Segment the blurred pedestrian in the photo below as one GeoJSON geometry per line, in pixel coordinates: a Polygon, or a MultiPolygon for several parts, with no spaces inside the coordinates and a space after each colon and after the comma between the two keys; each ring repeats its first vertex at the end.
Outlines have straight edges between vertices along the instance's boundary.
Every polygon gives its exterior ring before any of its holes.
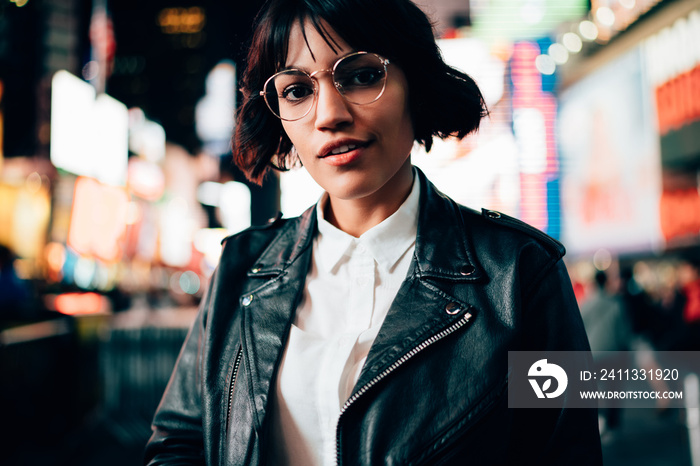
{"type": "Polygon", "coordinates": [[[659,316],[656,324],[655,343],[657,349],[664,351],[693,351],[700,348],[700,333],[700,275],[697,264],[693,260],[683,259],[674,266],[673,279],[668,280],[665,287],[662,291],[657,307],[659,316]]]}
{"type": "Polygon", "coordinates": [[[507,409],[508,350],[578,350],[584,358],[589,348],[572,288],[562,260],[564,249],[557,241],[514,219],[492,211],[477,212],[461,206],[439,192],[411,162],[410,154],[416,140],[430,150],[433,137],[464,136],[477,129],[486,111],[480,91],[471,77],[443,63],[428,17],[410,0],[271,0],[259,17],[242,81],[243,97],[233,146],[235,159],[251,180],[260,182],[271,167],[283,168],[301,164],[325,191],[319,202],[296,219],[278,219],[263,227],[254,227],[226,240],[218,267],[154,419],[146,460],[151,464],[290,464],[294,465],[377,464],[602,464],[595,409],[507,409]]]}
{"type": "Polygon", "coordinates": [[[682,320],[684,325],[682,338],[678,350],[689,351],[696,351],[700,350],[700,260],[694,259],[687,259],[679,265],[679,287],[682,310],[682,320]]]}
{"type": "Polygon", "coordinates": [[[10,248],[4,245],[0,244],[0,319],[7,320],[21,320],[30,317],[32,313],[30,288],[26,280],[20,278],[17,273],[15,267],[16,256],[10,248]]]}
{"type": "MultiPolygon", "coordinates": [[[[630,324],[631,334],[630,348],[633,352],[633,360],[635,365],[647,373],[656,374],[661,367],[657,355],[654,343],[658,328],[659,313],[654,303],[649,295],[639,284],[634,277],[633,268],[625,267],[621,270],[620,277],[621,281],[620,291],[625,314],[630,324]]],[[[645,380],[655,392],[667,392],[670,387],[663,378],[650,377],[645,380]]],[[[659,414],[663,414],[667,412],[670,406],[670,400],[666,398],[656,398],[656,408],[659,414]]]]}
{"type": "Polygon", "coordinates": [[[597,271],[594,277],[595,289],[581,305],[581,312],[592,351],[625,351],[629,349],[632,333],[632,329],[626,313],[622,297],[616,293],[610,292],[608,288],[608,277],[605,271],[597,271]]]}
{"type": "MultiPolygon", "coordinates": [[[[621,296],[608,290],[608,277],[605,271],[597,271],[594,277],[595,283],[595,289],[581,306],[581,312],[593,355],[595,365],[598,372],[603,369],[630,367],[626,352],[630,347],[632,333],[621,296]]],[[[600,410],[602,424],[600,433],[617,429],[621,423],[621,401],[618,399],[606,400],[605,405],[600,410]]],[[[619,391],[622,387],[622,379],[613,377],[607,381],[606,390],[619,391]]]]}

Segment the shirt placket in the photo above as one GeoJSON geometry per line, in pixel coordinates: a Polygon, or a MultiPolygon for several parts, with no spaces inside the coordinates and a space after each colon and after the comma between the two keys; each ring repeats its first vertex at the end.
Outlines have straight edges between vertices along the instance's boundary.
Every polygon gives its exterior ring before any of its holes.
{"type": "Polygon", "coordinates": [[[362,243],[358,243],[353,258],[350,262],[351,289],[350,302],[350,312],[351,318],[350,327],[355,336],[370,327],[374,304],[375,270],[375,262],[368,250],[362,243]]]}

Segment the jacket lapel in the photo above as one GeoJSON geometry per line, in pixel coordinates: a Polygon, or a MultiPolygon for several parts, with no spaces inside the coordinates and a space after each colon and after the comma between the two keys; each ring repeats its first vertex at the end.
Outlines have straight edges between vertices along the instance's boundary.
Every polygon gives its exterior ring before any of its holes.
{"type": "Polygon", "coordinates": [[[468,284],[486,279],[484,271],[479,265],[459,208],[455,203],[437,190],[427,179],[420,170],[416,169],[421,182],[421,192],[419,218],[414,258],[408,274],[391,306],[378,335],[371,349],[354,391],[358,391],[389,368],[399,359],[424,343],[429,344],[433,337],[476,311],[471,305],[454,297],[451,291],[455,284],[468,284]]]}
{"type": "Polygon", "coordinates": [[[315,232],[315,208],[310,208],[299,218],[287,221],[277,236],[248,272],[248,280],[243,294],[240,299],[240,305],[243,309],[242,334],[242,343],[245,361],[244,367],[248,368],[254,400],[256,429],[261,429],[266,412],[272,384],[284,350],[290,326],[303,293],[305,278],[310,266],[312,238],[315,232]]]}

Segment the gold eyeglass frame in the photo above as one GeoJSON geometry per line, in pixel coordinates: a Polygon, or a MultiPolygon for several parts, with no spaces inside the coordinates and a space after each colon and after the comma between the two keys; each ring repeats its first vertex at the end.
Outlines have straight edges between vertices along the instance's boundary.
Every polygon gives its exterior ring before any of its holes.
{"type": "Polygon", "coordinates": [[[270,111],[279,119],[285,121],[297,121],[307,116],[315,106],[318,98],[319,86],[318,81],[316,77],[319,73],[326,72],[330,73],[332,81],[336,90],[346,102],[356,105],[366,105],[375,102],[380,99],[385,90],[388,77],[388,67],[390,60],[371,52],[357,51],[341,57],[336,61],[331,69],[323,69],[317,70],[310,74],[303,70],[294,68],[283,70],[273,75],[265,81],[263,88],[259,93],[263,98],[270,111]],[[342,91],[342,87],[335,79],[335,72],[339,64],[345,59],[361,55],[373,55],[381,62],[384,68],[384,78],[382,88],[376,98],[370,102],[362,103],[353,102],[346,97],[342,91]],[[274,111],[268,100],[267,96],[269,93],[265,92],[269,83],[275,79],[279,75],[290,72],[302,73],[310,78],[314,86],[314,94],[312,103],[304,114],[297,118],[291,119],[283,118],[274,111]]]}

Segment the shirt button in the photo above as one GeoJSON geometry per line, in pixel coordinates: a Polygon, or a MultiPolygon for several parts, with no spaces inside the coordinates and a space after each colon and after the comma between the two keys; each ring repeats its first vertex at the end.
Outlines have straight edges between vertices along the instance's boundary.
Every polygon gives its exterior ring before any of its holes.
{"type": "Polygon", "coordinates": [[[359,244],[357,247],[357,252],[361,254],[363,254],[367,252],[367,251],[366,247],[362,244],[359,244]]]}
{"type": "Polygon", "coordinates": [[[464,276],[468,276],[474,273],[475,269],[472,265],[466,265],[460,268],[460,274],[464,276]]]}
{"type": "Polygon", "coordinates": [[[245,307],[249,306],[251,303],[253,299],[253,295],[248,295],[241,298],[241,304],[245,307]]]}
{"type": "Polygon", "coordinates": [[[360,286],[365,286],[369,284],[369,279],[365,277],[362,277],[357,279],[357,284],[360,286]]]}

